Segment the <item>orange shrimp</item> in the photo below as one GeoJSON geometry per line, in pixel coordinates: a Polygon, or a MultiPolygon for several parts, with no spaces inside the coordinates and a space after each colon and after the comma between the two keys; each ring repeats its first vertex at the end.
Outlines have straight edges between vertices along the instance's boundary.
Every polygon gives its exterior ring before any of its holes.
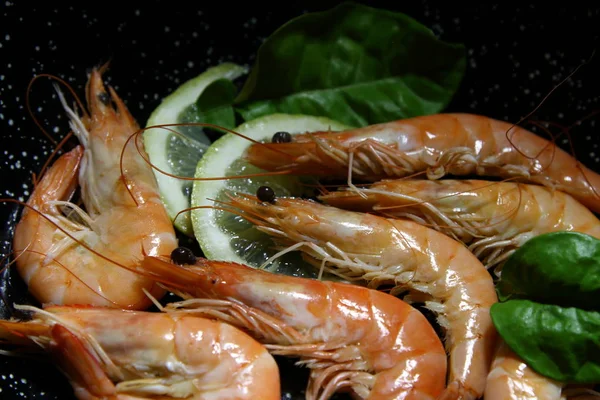
{"type": "Polygon", "coordinates": [[[460,176],[468,175],[491,176],[504,178],[517,177],[525,181],[540,184],[569,193],[594,212],[600,212],[600,175],[583,166],[570,155],[547,140],[523,128],[484,116],[458,113],[422,116],[338,132],[315,132],[292,136],[292,143],[252,144],[246,153],[247,160],[256,166],[269,171],[284,170],[297,174],[345,178],[357,177],[373,181],[385,178],[397,178],[411,176],[425,171],[429,179],[437,179],[450,174],[460,176]]]}
{"type": "MultiPolygon", "coordinates": [[[[280,400],[280,386],[278,366],[265,347],[240,330],[228,324],[191,316],[140,311],[126,311],[107,308],[58,306],[42,309],[26,306],[17,306],[18,309],[33,312],[34,319],[30,321],[0,321],[0,342],[15,345],[20,349],[49,354],[59,366],[73,387],[75,396],[80,400],[95,399],[133,400],[151,399],[230,400],[256,399],[280,400]]],[[[14,349],[12,354],[19,355],[14,349]]]]}
{"type": "Polygon", "coordinates": [[[350,391],[359,399],[434,399],[444,390],[447,366],[446,356],[442,343],[433,328],[420,312],[401,300],[385,293],[359,286],[276,274],[235,263],[197,259],[194,265],[177,265],[162,257],[146,257],[138,268],[140,272],[155,279],[186,300],[169,304],[162,310],[169,313],[189,313],[219,318],[249,332],[266,346],[273,354],[300,357],[300,364],[312,369],[305,399],[327,399],[338,391],[350,391]]]}
{"type": "Polygon", "coordinates": [[[142,289],[149,290],[153,296],[160,297],[165,292],[152,281],[109,263],[97,253],[128,266],[139,261],[143,255],[169,254],[177,245],[177,239],[171,222],[161,201],[153,173],[132,143],[125,149],[127,141],[139,128],[123,102],[110,87],[107,95],[99,71],[94,69],[88,82],[87,91],[91,116],[81,119],[69,108],[60,92],[59,96],[71,120],[70,124],[80,144],[57,160],[37,184],[16,227],[13,242],[17,268],[34,297],[40,302],[60,305],[85,304],[132,309],[146,309],[151,303],[142,289]],[[85,211],[70,201],[76,188],[80,188],[85,211]],[[81,246],[82,241],[97,252],[90,252],[81,246]]]}
{"type": "Polygon", "coordinates": [[[550,379],[538,374],[514,353],[503,340],[499,340],[498,346],[494,360],[487,381],[484,398],[486,400],[509,400],[513,399],[532,400],[538,399],[553,400],[561,400],[567,398],[561,395],[565,384],[550,379]]]}
{"type": "Polygon", "coordinates": [[[439,324],[446,330],[446,347],[449,354],[449,392],[458,392],[463,399],[476,399],[483,394],[486,378],[492,359],[497,334],[490,317],[489,309],[497,300],[492,277],[478,259],[462,244],[437,231],[411,221],[385,218],[370,214],[348,211],[306,200],[280,197],[272,203],[260,202],[256,197],[248,195],[232,196],[225,207],[255,224],[258,229],[271,235],[278,247],[285,249],[274,257],[289,250],[300,250],[308,262],[325,271],[350,281],[367,282],[370,288],[392,287],[390,294],[410,293],[404,300],[422,302],[437,315],[439,324]]]}
{"type": "Polygon", "coordinates": [[[559,382],[539,374],[509,348],[510,347],[500,338],[494,360],[488,377],[484,396],[484,400],[510,400],[514,399],[531,400],[541,399],[548,400],[559,400],[574,399],[581,400],[600,400],[600,393],[593,390],[594,384],[568,384],[564,382],[559,382]]]}
{"type": "Polygon", "coordinates": [[[481,180],[411,180],[397,179],[377,182],[364,188],[342,191],[333,191],[318,198],[331,206],[355,211],[372,212],[389,217],[407,218],[431,227],[468,245],[470,250],[489,268],[497,266],[496,271],[500,271],[501,264],[519,247],[531,238],[544,233],[559,231],[576,231],[600,238],[600,220],[590,211],[570,195],[543,186],[511,182],[492,182],[481,180]]]}

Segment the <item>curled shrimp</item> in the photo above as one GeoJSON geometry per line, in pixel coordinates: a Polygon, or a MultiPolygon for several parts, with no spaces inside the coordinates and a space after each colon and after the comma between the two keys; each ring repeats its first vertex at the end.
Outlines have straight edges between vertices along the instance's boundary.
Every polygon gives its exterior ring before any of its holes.
{"type": "Polygon", "coordinates": [[[287,170],[297,174],[344,178],[356,177],[373,181],[386,178],[397,178],[411,176],[425,172],[429,179],[438,179],[449,174],[460,176],[468,175],[491,176],[506,178],[517,177],[526,181],[543,185],[569,193],[594,212],[600,212],[600,175],[582,165],[570,155],[547,140],[523,128],[484,116],[458,113],[422,116],[338,132],[316,132],[292,136],[291,143],[252,144],[246,153],[247,160],[254,165],[268,171],[287,170]]]}
{"type": "Polygon", "coordinates": [[[390,217],[407,218],[431,227],[468,245],[470,250],[489,268],[495,267],[498,274],[501,264],[519,247],[531,238],[544,233],[559,231],[576,231],[600,238],[600,222],[594,214],[568,194],[542,186],[512,182],[493,182],[481,180],[411,180],[397,179],[380,181],[366,187],[357,189],[362,195],[356,194],[355,190],[335,191],[322,195],[319,199],[332,206],[355,211],[371,212],[390,217]]]}
{"type": "Polygon", "coordinates": [[[59,91],[59,96],[70,119],[70,126],[81,144],[60,157],[42,177],[35,187],[15,231],[13,243],[17,269],[35,298],[42,303],[61,305],[85,304],[132,309],[145,309],[152,303],[141,289],[149,290],[156,298],[165,293],[150,280],[108,262],[97,253],[128,266],[139,261],[143,255],[169,254],[178,245],[174,229],[161,201],[153,173],[132,143],[125,147],[129,139],[139,128],[123,102],[111,87],[106,93],[99,70],[94,69],[88,82],[87,93],[91,116],[80,118],[69,107],[59,91]],[[81,198],[86,211],[70,201],[76,189],[80,189],[81,198]],[[80,244],[85,243],[97,252],[90,252],[80,244]]]}
{"type": "Polygon", "coordinates": [[[183,398],[192,400],[227,399],[280,399],[279,371],[274,359],[262,345],[248,335],[228,324],[192,316],[141,311],[129,311],[98,307],[51,306],[43,310],[28,306],[16,306],[21,310],[33,312],[33,321],[0,321],[0,343],[16,345],[20,351],[42,352],[51,356],[70,382],[78,399],[113,399],[118,400],[183,398]]]}
{"type": "Polygon", "coordinates": [[[179,266],[162,257],[147,256],[137,268],[142,273],[155,279],[186,300],[169,304],[162,310],[168,313],[189,313],[218,318],[248,331],[274,354],[301,358],[299,363],[310,368],[311,373],[306,395],[306,400],[327,399],[338,391],[350,391],[359,399],[434,399],[444,390],[447,366],[446,356],[442,343],[432,326],[420,312],[401,300],[385,293],[359,286],[276,274],[231,262],[222,262],[197,259],[195,264],[179,266]]]}
{"type": "Polygon", "coordinates": [[[492,359],[497,334],[490,317],[489,309],[497,300],[492,277],[478,259],[462,244],[437,231],[412,222],[343,210],[308,200],[278,197],[273,203],[260,202],[256,197],[248,195],[231,196],[231,201],[224,207],[254,223],[258,229],[269,234],[284,252],[293,249],[302,251],[307,261],[316,267],[350,281],[365,282],[372,288],[392,287],[390,294],[398,294],[408,291],[407,301],[424,302],[426,307],[437,314],[438,322],[446,332],[446,347],[449,354],[449,382],[446,394],[457,392],[464,399],[476,399],[483,394],[486,378],[492,359]]]}

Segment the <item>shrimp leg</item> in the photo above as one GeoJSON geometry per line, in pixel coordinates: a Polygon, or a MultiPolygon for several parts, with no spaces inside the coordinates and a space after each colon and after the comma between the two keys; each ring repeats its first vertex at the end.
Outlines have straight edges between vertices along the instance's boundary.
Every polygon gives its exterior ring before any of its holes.
{"type": "Polygon", "coordinates": [[[600,238],[600,220],[590,211],[569,194],[538,185],[510,182],[496,182],[481,180],[424,180],[396,179],[376,182],[364,188],[330,192],[318,198],[324,202],[335,207],[356,211],[377,213],[382,216],[409,219],[437,230],[462,242],[489,268],[496,267],[497,274],[502,264],[514,251],[528,240],[543,233],[558,231],[576,231],[600,238]]]}

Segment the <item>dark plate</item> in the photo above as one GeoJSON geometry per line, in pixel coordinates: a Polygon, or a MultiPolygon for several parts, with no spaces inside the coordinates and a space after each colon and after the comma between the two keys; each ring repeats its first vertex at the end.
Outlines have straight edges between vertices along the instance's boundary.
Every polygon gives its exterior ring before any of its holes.
{"type": "MultiPolygon", "coordinates": [[[[261,41],[283,23],[303,12],[331,8],[337,1],[281,2],[268,6],[255,3],[154,1],[132,2],[74,2],[69,6],[62,2],[3,1],[0,13],[0,127],[3,139],[0,154],[1,196],[26,200],[31,189],[31,174],[39,171],[52,146],[42,135],[27,112],[25,100],[29,82],[35,74],[48,73],[64,78],[82,95],[87,72],[91,67],[111,60],[111,67],[106,77],[124,99],[142,126],[162,97],[206,68],[226,60],[250,64],[261,41]]],[[[515,5],[408,1],[404,2],[365,2],[371,5],[403,11],[428,26],[444,40],[466,43],[469,57],[466,75],[459,92],[447,110],[473,112],[514,122],[534,110],[553,87],[594,53],[600,24],[600,6],[580,6],[575,2],[562,2],[551,6],[546,2],[515,5]]],[[[0,399],[73,399],[71,388],[56,368],[43,362],[0,357],[0,399]]],[[[570,79],[559,87],[533,114],[536,119],[570,126],[599,108],[600,90],[597,75],[600,55],[596,55],[570,79]]],[[[32,109],[44,127],[58,137],[66,133],[68,126],[48,81],[39,80],[31,93],[32,109]]],[[[600,140],[596,126],[599,117],[593,117],[571,130],[576,155],[585,164],[600,172],[600,140]]],[[[7,317],[10,311],[6,304],[28,301],[25,289],[16,274],[4,273],[0,289],[5,301],[0,310],[0,316],[7,317]]],[[[283,361],[283,386],[287,398],[300,398],[307,376],[306,371],[290,368],[291,362],[283,361]]],[[[13,205],[1,204],[0,209],[2,255],[9,254],[12,230],[18,211],[13,205]]],[[[569,149],[566,140],[559,145],[569,149]]]]}

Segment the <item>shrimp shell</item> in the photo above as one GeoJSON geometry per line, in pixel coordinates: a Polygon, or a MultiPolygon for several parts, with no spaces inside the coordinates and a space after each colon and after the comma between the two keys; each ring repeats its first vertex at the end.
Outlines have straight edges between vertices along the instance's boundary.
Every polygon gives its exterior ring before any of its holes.
{"type": "Polygon", "coordinates": [[[567,398],[561,394],[565,384],[550,379],[538,374],[514,353],[503,340],[498,340],[498,346],[492,366],[487,381],[484,398],[486,400],[509,400],[513,399],[532,400],[538,399],[553,400],[564,400],[567,398]]]}
{"type": "Polygon", "coordinates": [[[594,212],[600,212],[600,175],[582,165],[569,154],[545,139],[521,127],[483,116],[463,113],[422,116],[338,132],[314,132],[292,136],[292,143],[253,144],[248,149],[246,157],[249,162],[256,166],[269,171],[285,170],[295,174],[342,178],[356,177],[372,181],[388,178],[402,178],[426,171],[428,179],[438,179],[449,174],[460,176],[468,175],[491,176],[506,178],[516,177],[524,181],[540,184],[569,193],[594,212]]]}

